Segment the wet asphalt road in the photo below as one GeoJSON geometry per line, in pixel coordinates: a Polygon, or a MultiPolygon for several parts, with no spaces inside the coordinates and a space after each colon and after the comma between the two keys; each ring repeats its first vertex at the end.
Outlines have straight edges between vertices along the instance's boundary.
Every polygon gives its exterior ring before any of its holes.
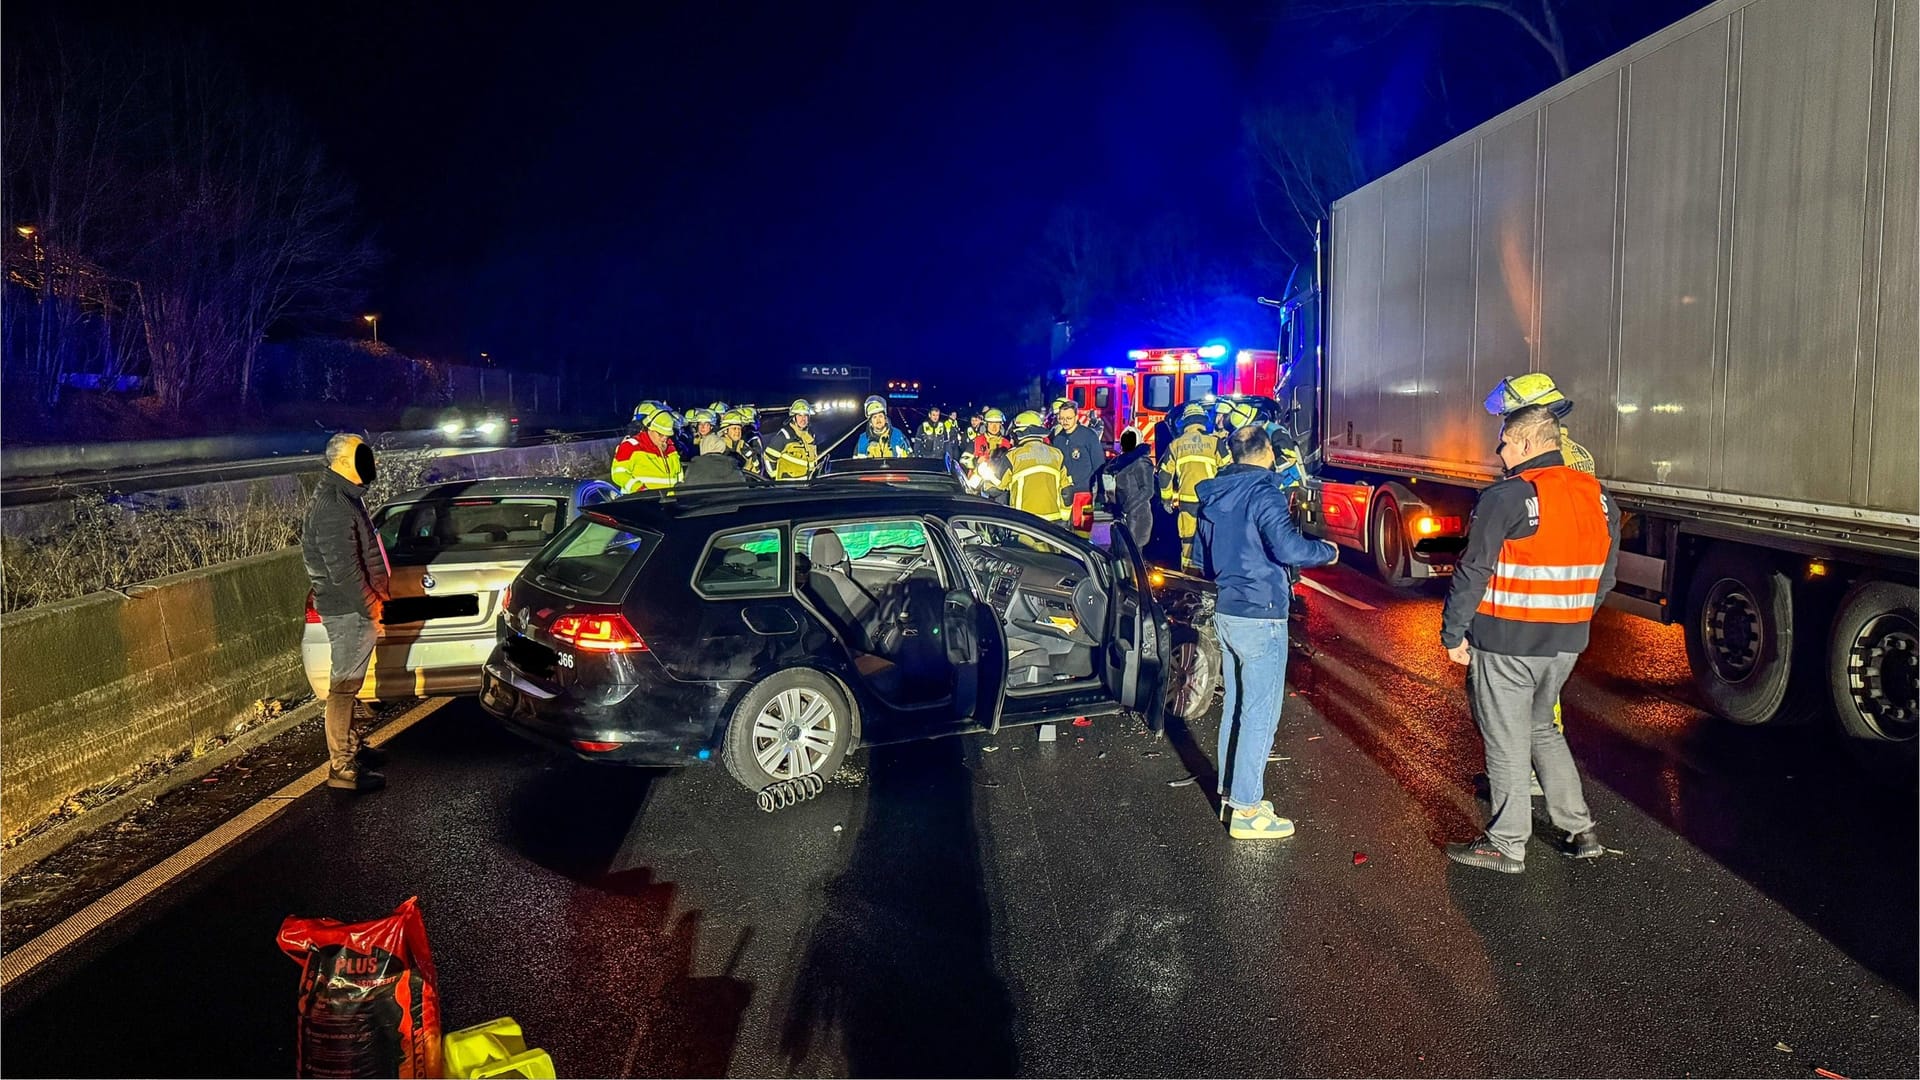
{"type": "Polygon", "coordinates": [[[1827,730],[1728,730],[1687,705],[1678,633],[1607,613],[1566,697],[1569,733],[1612,857],[1574,864],[1536,839],[1524,877],[1451,866],[1436,845],[1475,832],[1478,753],[1455,669],[1436,645],[1437,599],[1397,597],[1349,570],[1316,575],[1374,612],[1313,596],[1314,660],[1295,659],[1268,792],[1301,829],[1292,840],[1260,845],[1226,841],[1208,803],[1213,723],[1161,742],[1112,717],[1043,745],[1031,730],[862,752],[817,801],[768,817],[721,770],[627,771],[562,762],[493,731],[472,703],[451,704],[392,743],[391,789],[357,801],[323,790],[134,916],[6,990],[0,1069],[9,1075],[281,1075],[292,1071],[296,966],[272,942],[286,913],[369,919],[416,893],[424,903],[449,1028],[512,1014],[567,1075],[1812,1075],[1816,1066],[1850,1077],[1915,1075],[1915,790],[1866,784],[1827,730]]]}

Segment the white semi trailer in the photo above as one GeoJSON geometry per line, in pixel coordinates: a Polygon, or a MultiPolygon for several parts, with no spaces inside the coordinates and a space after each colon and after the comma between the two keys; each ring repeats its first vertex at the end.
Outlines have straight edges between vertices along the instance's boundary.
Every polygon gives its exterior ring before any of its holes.
{"type": "Polygon", "coordinates": [[[1681,626],[1703,696],[1723,718],[1750,725],[1833,710],[1856,745],[1912,753],[1916,730],[1916,545],[1920,538],[1920,396],[1916,209],[1920,207],[1920,57],[1916,0],[1720,0],[1335,202],[1314,295],[1283,312],[1282,348],[1293,363],[1287,386],[1316,469],[1304,507],[1307,529],[1367,555],[1386,580],[1402,586],[1450,572],[1477,490],[1498,477],[1497,424],[1481,403],[1502,376],[1546,371],[1577,405],[1566,422],[1627,514],[1614,607],[1681,626]]]}

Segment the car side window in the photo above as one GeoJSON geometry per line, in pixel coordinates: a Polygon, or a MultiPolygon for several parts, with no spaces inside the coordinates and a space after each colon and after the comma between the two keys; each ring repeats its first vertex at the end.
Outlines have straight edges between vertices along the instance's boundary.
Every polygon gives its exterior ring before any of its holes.
{"type": "Polygon", "coordinates": [[[785,590],[785,556],[780,529],[762,528],[722,534],[714,539],[708,548],[694,583],[696,590],[707,596],[720,597],[777,593],[785,590]]]}
{"type": "Polygon", "coordinates": [[[1089,563],[1084,553],[1040,534],[1025,531],[1000,522],[980,519],[955,519],[951,523],[955,536],[963,550],[984,549],[1006,549],[1029,553],[1038,553],[1068,559],[1085,566],[1089,563]]]}

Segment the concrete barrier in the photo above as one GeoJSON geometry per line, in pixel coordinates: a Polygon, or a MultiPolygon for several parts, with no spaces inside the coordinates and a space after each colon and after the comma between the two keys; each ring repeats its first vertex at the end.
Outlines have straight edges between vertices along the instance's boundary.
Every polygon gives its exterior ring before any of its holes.
{"type": "MultiPolygon", "coordinates": [[[[428,471],[428,482],[521,475],[571,466],[581,478],[606,478],[617,439],[602,439],[569,443],[458,452],[435,459],[428,471]]],[[[243,506],[258,500],[302,509],[322,470],[317,457],[308,471],[255,478],[209,482],[114,495],[113,502],[136,510],[192,508],[222,502],[243,506]]],[[[71,501],[0,505],[0,535],[24,540],[67,526],[74,519],[71,501]]]]}
{"type": "Polygon", "coordinates": [[[0,837],[11,838],[59,808],[70,796],[239,726],[259,699],[289,696],[306,690],[298,653],[307,580],[297,548],[164,578],[138,588],[131,598],[107,592],[0,616],[0,796],[0,837]]]}

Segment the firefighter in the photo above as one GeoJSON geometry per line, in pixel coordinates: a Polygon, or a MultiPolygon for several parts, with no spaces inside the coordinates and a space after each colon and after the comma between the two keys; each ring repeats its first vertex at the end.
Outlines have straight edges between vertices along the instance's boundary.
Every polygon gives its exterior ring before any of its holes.
{"type": "Polygon", "coordinates": [[[920,426],[914,452],[919,456],[933,458],[946,458],[954,454],[958,443],[958,432],[956,423],[939,405],[929,406],[926,420],[920,426]]]}
{"type": "Polygon", "coordinates": [[[980,412],[981,429],[973,438],[971,450],[972,462],[976,464],[991,460],[995,454],[1012,447],[1012,442],[1004,436],[1006,417],[1002,411],[993,407],[986,407],[980,412]]]}
{"type": "Polygon", "coordinates": [[[638,404],[632,413],[630,433],[644,432],[647,428],[649,422],[654,415],[662,411],[668,411],[668,406],[663,402],[653,399],[649,399],[638,404]]]}
{"type": "MultiPolygon", "coordinates": [[[[1590,475],[1596,475],[1596,466],[1590,451],[1572,439],[1563,420],[1572,410],[1575,404],[1561,392],[1550,376],[1542,372],[1504,378],[1485,399],[1484,406],[1489,413],[1505,419],[1518,409],[1531,405],[1546,406],[1559,424],[1558,436],[1561,456],[1565,466],[1590,475]]],[[[1553,710],[1553,721],[1556,729],[1564,731],[1563,712],[1560,701],[1556,699],[1553,710]]],[[[1544,792],[1535,776],[1530,785],[1532,795],[1539,796],[1544,792]]]]}
{"type": "Polygon", "coordinates": [[[1106,458],[1106,448],[1100,445],[1100,436],[1079,421],[1079,409],[1068,397],[1054,401],[1054,433],[1046,440],[1068,460],[1068,479],[1074,480],[1068,503],[1092,502],[1092,473],[1106,458]]]}
{"type": "Polygon", "coordinates": [[[1183,568],[1191,563],[1192,541],[1196,528],[1196,489],[1199,484],[1214,477],[1227,462],[1220,439],[1212,433],[1212,413],[1203,403],[1193,402],[1182,409],[1178,423],[1180,434],[1162,452],[1159,467],[1162,500],[1176,517],[1177,529],[1181,542],[1183,568]]]}
{"type": "Polygon", "coordinates": [[[739,458],[744,472],[751,476],[764,476],[764,462],[755,450],[748,436],[753,420],[752,411],[744,407],[732,407],[721,418],[722,433],[725,441],[725,451],[739,458]]]}
{"type": "Polygon", "coordinates": [[[616,447],[611,469],[611,480],[624,494],[640,491],[665,490],[677,485],[683,474],[680,456],[672,440],[677,419],[671,412],[660,410],[654,412],[646,423],[645,430],[625,438],[616,447]]]}
{"type": "Polygon", "coordinates": [[[700,447],[707,437],[714,434],[718,416],[709,409],[702,407],[689,410],[685,415],[685,421],[683,458],[693,458],[701,452],[700,447]]]}
{"type": "Polygon", "coordinates": [[[891,425],[885,401],[877,396],[869,396],[864,403],[864,411],[867,423],[856,443],[855,456],[878,458],[901,457],[911,456],[911,449],[905,437],[891,425]]]}
{"type": "Polygon", "coordinates": [[[750,405],[740,405],[731,410],[742,414],[744,418],[740,443],[740,452],[745,460],[750,463],[748,471],[756,475],[767,475],[765,468],[766,449],[758,428],[759,414],[757,409],[750,405]]]}
{"type": "Polygon", "coordinates": [[[1530,763],[1539,771],[1551,823],[1567,837],[1562,852],[1578,859],[1604,855],[1566,739],[1539,704],[1556,699],[1589,641],[1589,622],[1615,584],[1620,532],[1619,509],[1595,477],[1566,466],[1560,454],[1562,428],[1549,403],[1514,408],[1504,419],[1498,451],[1506,476],[1480,493],[1442,612],[1440,643],[1454,662],[1468,667],[1472,713],[1485,743],[1492,817],[1477,840],[1445,846],[1447,857],[1462,864],[1514,874],[1523,873],[1534,813],[1518,777],[1530,763]]]}
{"type": "Polygon", "coordinates": [[[1590,452],[1571,438],[1564,421],[1575,405],[1557,387],[1551,377],[1543,373],[1533,373],[1503,379],[1486,398],[1484,404],[1489,414],[1505,418],[1520,408],[1530,405],[1546,406],[1561,424],[1559,434],[1561,456],[1567,466],[1588,474],[1596,474],[1595,462],[1590,452]]]}
{"type": "Polygon", "coordinates": [[[994,454],[991,467],[995,489],[1004,493],[1010,506],[1050,521],[1064,522],[1069,518],[1067,494],[1071,485],[1062,452],[1046,442],[1047,432],[1039,412],[1027,411],[1016,416],[1013,429],[1014,447],[994,454]]]}
{"type": "Polygon", "coordinates": [[[788,423],[766,440],[764,455],[768,473],[774,480],[800,480],[808,478],[816,468],[818,451],[809,429],[813,406],[804,399],[796,399],[788,408],[788,423]]]}

